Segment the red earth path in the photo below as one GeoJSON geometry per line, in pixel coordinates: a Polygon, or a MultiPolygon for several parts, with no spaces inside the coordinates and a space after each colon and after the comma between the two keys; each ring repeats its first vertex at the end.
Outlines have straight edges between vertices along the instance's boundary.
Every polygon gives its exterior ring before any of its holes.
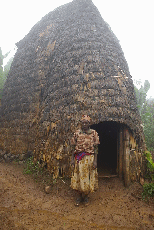
{"type": "Polygon", "coordinates": [[[90,203],[88,207],[86,207],[82,204],[79,208],[74,206],[75,192],[71,190],[69,186],[71,180],[67,179],[59,180],[54,184],[49,194],[45,194],[43,181],[36,182],[32,177],[33,176],[23,174],[23,166],[16,164],[0,163],[0,229],[5,230],[41,230],[39,229],[48,230],[91,230],[100,229],[104,230],[121,229],[125,230],[138,229],[140,230],[145,229],[154,229],[154,202],[147,203],[141,199],[142,186],[137,183],[132,184],[129,188],[125,188],[122,181],[117,178],[99,178],[99,189],[94,193],[90,195],[90,203]]]}

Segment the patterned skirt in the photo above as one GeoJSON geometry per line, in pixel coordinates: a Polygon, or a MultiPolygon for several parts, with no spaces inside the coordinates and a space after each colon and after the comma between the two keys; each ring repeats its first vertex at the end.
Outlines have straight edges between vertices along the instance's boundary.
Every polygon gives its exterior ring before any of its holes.
{"type": "Polygon", "coordinates": [[[78,164],[76,159],[75,162],[75,168],[73,174],[72,172],[71,183],[71,188],[77,190],[86,194],[89,194],[89,192],[94,192],[98,187],[98,176],[97,169],[98,168],[94,169],[93,168],[94,155],[85,155],[79,162],[78,164]]]}

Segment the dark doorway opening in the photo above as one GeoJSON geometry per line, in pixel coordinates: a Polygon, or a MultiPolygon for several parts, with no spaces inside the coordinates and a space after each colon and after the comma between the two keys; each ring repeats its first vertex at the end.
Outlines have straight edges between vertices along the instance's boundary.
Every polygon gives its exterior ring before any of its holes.
{"type": "Polygon", "coordinates": [[[100,144],[98,148],[97,166],[98,170],[98,175],[101,177],[106,176],[117,175],[117,169],[118,165],[117,160],[118,156],[118,143],[119,123],[111,121],[107,121],[109,122],[103,122],[96,124],[91,125],[91,128],[97,131],[99,136],[100,142],[100,144]]]}

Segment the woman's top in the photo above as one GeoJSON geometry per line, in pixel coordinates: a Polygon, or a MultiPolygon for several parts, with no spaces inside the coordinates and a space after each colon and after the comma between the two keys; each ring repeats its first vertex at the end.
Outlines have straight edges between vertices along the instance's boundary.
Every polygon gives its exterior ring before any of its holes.
{"type": "Polygon", "coordinates": [[[84,153],[94,154],[94,146],[98,145],[99,144],[100,144],[98,133],[94,130],[93,129],[89,129],[86,133],[84,132],[80,129],[78,130],[74,133],[72,140],[71,138],[70,144],[75,146],[75,152],[73,153],[77,154],[79,153],[86,152],[84,153]]]}

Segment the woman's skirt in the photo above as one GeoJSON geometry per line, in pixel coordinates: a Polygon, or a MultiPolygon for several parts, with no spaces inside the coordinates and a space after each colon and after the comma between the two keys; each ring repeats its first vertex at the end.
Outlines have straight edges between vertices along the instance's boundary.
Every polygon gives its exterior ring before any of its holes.
{"type": "Polygon", "coordinates": [[[97,169],[98,168],[94,169],[93,168],[94,155],[85,155],[79,162],[78,164],[76,159],[75,162],[75,166],[73,174],[72,172],[71,183],[71,188],[72,188],[79,191],[84,193],[87,194],[90,192],[94,192],[98,187],[98,176],[97,169]]]}

